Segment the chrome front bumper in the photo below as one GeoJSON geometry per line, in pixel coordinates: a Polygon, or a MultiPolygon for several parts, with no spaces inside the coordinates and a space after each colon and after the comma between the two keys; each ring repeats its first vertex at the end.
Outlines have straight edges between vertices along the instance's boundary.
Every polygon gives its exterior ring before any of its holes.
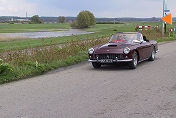
{"type": "MultiPolygon", "coordinates": [[[[123,62],[130,62],[134,59],[127,59],[123,60],[113,60],[114,63],[123,62]]],[[[101,63],[101,60],[90,60],[90,59],[87,61],[92,62],[97,62],[101,63]]]]}

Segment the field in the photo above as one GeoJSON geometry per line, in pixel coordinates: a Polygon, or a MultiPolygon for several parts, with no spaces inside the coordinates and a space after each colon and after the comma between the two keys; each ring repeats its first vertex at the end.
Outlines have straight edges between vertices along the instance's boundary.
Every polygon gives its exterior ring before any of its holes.
{"type": "Polygon", "coordinates": [[[1,28],[0,33],[19,33],[32,32],[43,32],[56,31],[64,31],[61,29],[56,29],[45,31],[44,31],[40,29],[26,30],[21,29],[15,30],[11,29],[11,30],[2,29],[1,28]]]}
{"type": "Polygon", "coordinates": [[[4,25],[0,25],[0,33],[17,33],[21,32],[19,33],[24,32],[38,32],[40,31],[41,33],[40,29],[66,29],[70,27],[70,24],[68,23],[61,24],[59,23],[53,24],[54,23],[50,24],[12,24],[4,25]],[[22,30],[24,29],[34,29],[32,30],[22,30]],[[17,30],[14,29],[19,29],[17,30]]]}
{"type": "Polygon", "coordinates": [[[65,28],[69,28],[70,27],[69,23],[60,24],[60,23],[57,24],[56,22],[55,24],[53,23],[51,24],[12,24],[4,25],[0,25],[0,29],[2,30],[7,29],[50,29],[65,28]]]}
{"type": "MultiPolygon", "coordinates": [[[[4,83],[21,79],[43,73],[56,68],[73,64],[80,62],[87,59],[87,50],[92,46],[108,42],[109,38],[113,33],[118,32],[131,32],[135,31],[135,27],[139,25],[150,25],[153,27],[162,23],[160,22],[128,22],[123,24],[97,24],[96,26],[83,30],[94,32],[93,34],[89,34],[73,36],[69,36],[50,38],[28,39],[19,39],[11,41],[0,42],[0,53],[5,52],[5,56],[1,54],[0,65],[0,83],[4,83]],[[30,54],[24,51],[20,51],[19,49],[27,49],[30,48],[30,54]],[[61,48],[56,47],[59,44],[67,44],[61,48]],[[36,47],[43,47],[46,46],[48,47],[41,49],[36,47]],[[10,53],[14,50],[18,50],[13,53],[10,53]]],[[[49,24],[33,25],[27,24],[29,25],[23,25],[12,25],[11,29],[12,28],[16,29],[17,26],[18,26],[18,29],[25,29],[29,28],[34,29],[36,28],[43,29],[63,28],[67,28],[70,26],[67,24],[59,24],[57,27],[56,24],[49,24]]],[[[175,40],[175,38],[169,38],[167,33],[165,37],[161,37],[161,24],[160,26],[160,30],[156,31],[153,29],[147,32],[142,33],[147,36],[149,40],[156,40],[159,42],[164,41],[175,40]]],[[[0,28],[3,30],[11,26],[4,26],[0,28]]]]}
{"type": "MultiPolygon", "coordinates": [[[[63,43],[67,42],[71,40],[82,40],[93,39],[110,36],[112,33],[119,32],[128,32],[135,31],[135,27],[138,25],[149,25],[154,26],[158,24],[161,24],[161,22],[128,22],[130,23],[120,24],[98,24],[94,27],[86,29],[84,30],[94,32],[96,33],[86,35],[72,36],[56,37],[52,38],[48,38],[30,39],[21,39],[9,42],[0,42],[0,52],[11,50],[23,49],[28,48],[38,47],[51,45],[63,43]]],[[[49,29],[62,27],[63,29],[65,25],[65,29],[66,28],[70,26],[67,24],[59,24],[57,27],[57,24],[32,24],[30,27],[30,24],[23,24],[18,26],[18,29],[23,28],[41,28],[45,29],[45,28],[49,29]],[[39,26],[41,27],[38,27],[39,26]]],[[[16,28],[17,26],[15,25],[11,25],[14,26],[10,28],[16,28]]],[[[10,25],[8,26],[7,24],[6,28],[10,27],[10,25]]],[[[2,26],[1,29],[3,29],[2,26]]],[[[4,24],[3,26],[5,27],[4,24]]]]}

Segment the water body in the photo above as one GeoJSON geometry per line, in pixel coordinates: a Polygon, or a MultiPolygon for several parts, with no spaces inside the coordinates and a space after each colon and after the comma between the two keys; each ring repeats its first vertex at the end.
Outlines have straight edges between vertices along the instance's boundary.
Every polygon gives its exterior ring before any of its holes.
{"type": "MultiPolygon", "coordinates": [[[[15,30],[34,30],[45,31],[49,31],[47,32],[33,32],[17,33],[0,33],[0,35],[5,35],[18,36],[22,36],[30,38],[43,38],[56,37],[69,36],[73,35],[88,34],[92,33],[94,32],[89,32],[77,29],[12,29],[15,30]],[[53,31],[55,30],[62,30],[60,31],[53,31]]],[[[10,28],[9,30],[11,30],[10,28]]]]}

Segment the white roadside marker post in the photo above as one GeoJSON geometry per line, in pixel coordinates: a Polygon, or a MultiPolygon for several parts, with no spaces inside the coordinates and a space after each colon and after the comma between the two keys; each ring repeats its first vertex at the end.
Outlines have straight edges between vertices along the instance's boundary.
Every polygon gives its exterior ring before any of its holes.
{"type": "Polygon", "coordinates": [[[176,28],[172,29],[174,30],[173,33],[173,39],[175,36],[175,32],[176,28]]]}

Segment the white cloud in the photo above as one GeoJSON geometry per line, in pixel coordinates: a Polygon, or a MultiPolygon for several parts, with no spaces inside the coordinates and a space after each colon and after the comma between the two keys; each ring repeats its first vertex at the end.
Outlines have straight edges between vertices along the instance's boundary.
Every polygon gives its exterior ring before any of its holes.
{"type": "Polygon", "coordinates": [[[27,10],[29,14],[30,15],[36,14],[36,5],[32,3],[30,3],[24,0],[0,0],[0,16],[25,16],[27,10]]]}

